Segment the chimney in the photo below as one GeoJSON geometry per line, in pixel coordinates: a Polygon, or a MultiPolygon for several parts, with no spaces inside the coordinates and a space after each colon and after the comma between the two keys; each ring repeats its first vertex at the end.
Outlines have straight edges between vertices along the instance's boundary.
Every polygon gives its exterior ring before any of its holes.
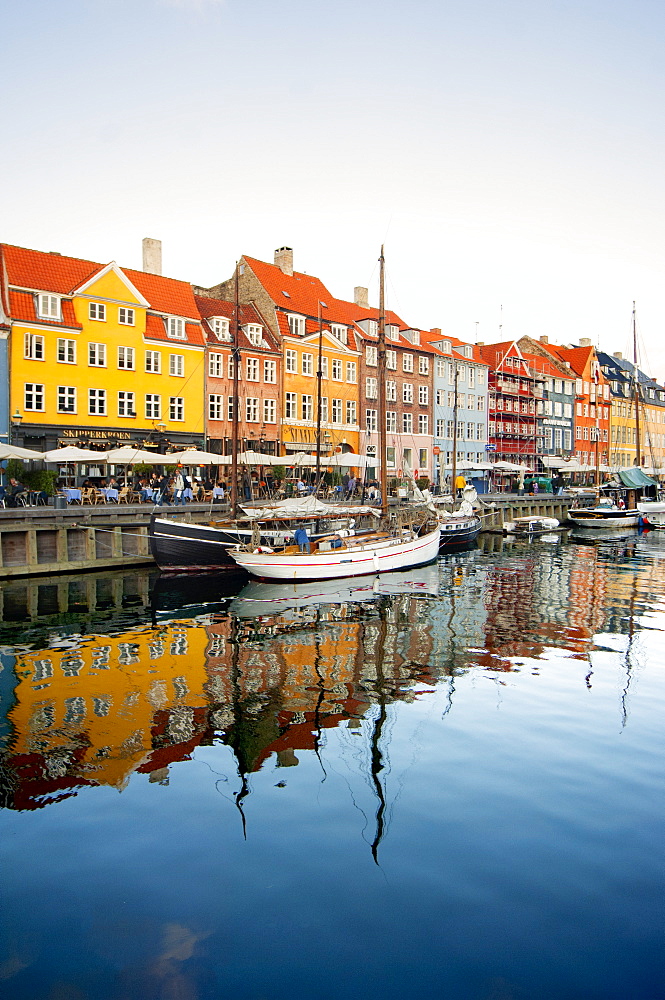
{"type": "Polygon", "coordinates": [[[476,345],[478,347],[483,347],[485,346],[485,342],[478,342],[477,340],[476,345]]]}
{"type": "Polygon", "coordinates": [[[588,338],[580,338],[579,345],[581,347],[588,347],[592,346],[592,340],[588,338]]]}
{"type": "Polygon", "coordinates": [[[622,352],[615,351],[613,356],[617,359],[619,360],[623,360],[622,352]]]}
{"type": "Polygon", "coordinates": [[[149,238],[144,238],[142,242],[143,260],[143,271],[146,273],[162,275],[162,245],[160,240],[149,238]]]}
{"type": "Polygon", "coordinates": [[[430,333],[436,335],[434,336],[440,337],[441,335],[441,328],[430,328],[430,333]]]}
{"type": "Polygon", "coordinates": [[[539,336],[539,341],[544,344],[548,344],[549,342],[548,336],[544,335],[539,336]]]}
{"type": "Polygon", "coordinates": [[[285,246],[275,250],[274,255],[274,264],[280,268],[282,272],[290,276],[293,275],[293,249],[285,246]]]}
{"type": "Polygon", "coordinates": [[[354,303],[363,308],[369,309],[368,292],[368,288],[361,286],[356,286],[354,289],[354,303]]]}

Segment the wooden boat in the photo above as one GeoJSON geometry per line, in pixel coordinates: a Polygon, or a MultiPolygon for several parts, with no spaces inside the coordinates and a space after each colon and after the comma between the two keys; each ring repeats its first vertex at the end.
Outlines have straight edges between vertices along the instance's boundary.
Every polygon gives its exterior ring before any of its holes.
{"type": "Polygon", "coordinates": [[[560,523],[556,518],[544,516],[535,515],[517,518],[512,521],[504,523],[504,531],[509,534],[531,537],[548,533],[555,531],[560,528],[560,523]]]}
{"type": "Polygon", "coordinates": [[[237,545],[277,547],[293,543],[295,529],[300,525],[308,525],[311,537],[315,539],[335,531],[353,531],[360,536],[365,528],[356,526],[362,520],[375,522],[379,512],[369,505],[326,504],[311,496],[301,500],[297,498],[266,504],[256,508],[242,507],[243,516],[236,519],[220,519],[200,524],[153,513],[148,528],[149,541],[152,555],[160,569],[167,571],[185,572],[236,569],[236,563],[229,553],[230,548],[237,545]]]}
{"type": "Polygon", "coordinates": [[[637,508],[622,508],[609,498],[602,498],[592,507],[569,509],[568,518],[572,523],[581,527],[604,529],[611,528],[634,527],[638,525],[641,514],[637,508]]]}

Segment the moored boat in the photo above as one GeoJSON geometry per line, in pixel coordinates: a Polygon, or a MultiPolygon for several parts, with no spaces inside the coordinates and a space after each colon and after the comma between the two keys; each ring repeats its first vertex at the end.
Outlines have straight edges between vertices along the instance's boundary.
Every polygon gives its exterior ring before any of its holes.
{"type": "Polygon", "coordinates": [[[532,516],[520,517],[508,522],[504,522],[504,531],[509,534],[531,537],[548,533],[555,531],[560,528],[560,522],[556,518],[544,516],[534,515],[532,516]]]}
{"type": "Polygon", "coordinates": [[[637,527],[641,516],[640,511],[636,508],[622,508],[609,498],[602,498],[592,507],[571,508],[568,512],[568,518],[573,524],[583,527],[604,529],[609,528],[637,527]]]}

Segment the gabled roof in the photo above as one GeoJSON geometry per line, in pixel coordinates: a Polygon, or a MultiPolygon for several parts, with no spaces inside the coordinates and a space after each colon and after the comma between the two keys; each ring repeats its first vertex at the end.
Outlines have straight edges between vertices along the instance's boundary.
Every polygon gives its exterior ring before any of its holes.
{"type": "Polygon", "coordinates": [[[472,352],[471,357],[467,359],[485,365],[489,364],[482,356],[478,345],[467,342],[451,336],[445,335],[437,330],[432,330],[428,331],[421,331],[421,344],[425,343],[436,353],[449,358],[453,357],[453,351],[457,352],[459,348],[466,347],[464,348],[472,347],[472,352]],[[441,345],[444,341],[450,343],[452,350],[449,352],[442,349],[441,345]]]}
{"type": "Polygon", "coordinates": [[[202,324],[185,322],[186,339],[177,339],[168,336],[163,318],[155,313],[148,313],[146,317],[146,331],[145,335],[147,339],[163,341],[174,348],[190,346],[205,346],[202,324]]]}
{"type": "MultiPolygon", "coordinates": [[[[234,303],[221,299],[195,295],[195,301],[201,317],[204,323],[208,343],[215,345],[223,345],[225,341],[219,341],[212,329],[208,321],[214,317],[223,317],[232,321],[234,314],[234,303]]],[[[260,313],[254,305],[246,305],[240,304],[239,317],[241,329],[240,348],[257,348],[249,340],[246,333],[242,328],[248,324],[259,324],[263,329],[263,338],[272,350],[278,350],[273,333],[260,313]]]]}
{"type": "Polygon", "coordinates": [[[337,301],[323,283],[318,278],[296,271],[291,275],[284,273],[280,267],[243,255],[242,260],[252,271],[275,304],[277,308],[309,317],[317,317],[319,312],[319,302],[323,302],[322,314],[328,321],[344,323],[346,319],[337,319],[332,305],[337,301]]]}
{"type": "Polygon", "coordinates": [[[10,314],[13,319],[30,323],[37,323],[41,326],[67,327],[79,330],[83,328],[75,316],[72,300],[62,299],[62,320],[45,319],[38,317],[34,294],[10,289],[9,294],[10,314]]]}
{"type": "MultiPolygon", "coordinates": [[[[71,296],[80,288],[113,265],[106,265],[53,253],[48,253],[2,244],[0,250],[7,275],[8,285],[13,288],[49,292],[63,296],[71,296]]],[[[153,311],[198,321],[199,317],[191,286],[187,282],[126,268],[119,268],[136,289],[147,301],[153,311]]]]}

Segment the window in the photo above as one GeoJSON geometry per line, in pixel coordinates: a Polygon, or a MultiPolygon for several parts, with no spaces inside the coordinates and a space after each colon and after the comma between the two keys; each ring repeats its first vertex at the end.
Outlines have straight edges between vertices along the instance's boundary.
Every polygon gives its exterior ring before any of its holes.
{"type": "Polygon", "coordinates": [[[246,358],[246,376],[247,380],[259,382],[260,378],[259,359],[253,358],[246,358]]]}
{"type": "Polygon", "coordinates": [[[185,323],[184,319],[176,317],[167,317],[167,337],[174,339],[186,339],[185,328],[185,323]]]}
{"type": "Polygon", "coordinates": [[[89,343],[89,358],[88,362],[89,366],[102,367],[106,367],[106,345],[98,343],[89,343]]]}
{"type": "Polygon", "coordinates": [[[118,321],[120,325],[124,325],[133,326],[135,323],[135,312],[133,308],[119,307],[118,314],[118,321]]]}
{"type": "Polygon", "coordinates": [[[475,422],[467,422],[467,440],[474,440],[475,434],[475,422]]]}
{"type": "Polygon", "coordinates": [[[227,400],[227,415],[228,421],[233,421],[234,417],[234,396],[229,396],[227,400]]]}
{"type": "Polygon", "coordinates": [[[402,413],[402,429],[404,433],[412,433],[413,429],[413,416],[410,412],[408,413],[402,413]]]}
{"type": "Polygon", "coordinates": [[[159,395],[151,394],[145,394],[145,417],[152,420],[161,418],[161,398],[159,395]]]}
{"type": "Polygon", "coordinates": [[[376,366],[378,363],[378,355],[377,346],[367,345],[366,348],[366,364],[370,366],[376,366]]]}
{"type": "Polygon", "coordinates": [[[169,357],[169,373],[173,376],[184,377],[184,355],[172,354],[169,357]]]}
{"type": "Polygon", "coordinates": [[[285,353],[285,368],[286,372],[297,372],[297,352],[291,349],[287,349],[285,353]]]}
{"type": "Polygon", "coordinates": [[[130,347],[118,347],[118,359],[117,364],[119,369],[134,370],[134,349],[130,347]]]}
{"type": "Polygon", "coordinates": [[[462,364],[457,366],[458,376],[458,381],[466,381],[466,366],[462,364]]]}
{"type": "Polygon", "coordinates": [[[106,415],[106,390],[102,389],[88,389],[88,415],[106,415]]]}
{"type": "Polygon", "coordinates": [[[89,319],[97,321],[106,321],[106,307],[104,303],[89,302],[89,319]]]}
{"type": "Polygon", "coordinates": [[[342,424],[342,400],[333,398],[332,401],[332,424],[342,424]]]}
{"type": "Polygon", "coordinates": [[[396,381],[392,380],[386,380],[386,400],[392,402],[396,402],[397,398],[396,391],[396,381]]]}
{"type": "Polygon", "coordinates": [[[429,375],[429,357],[419,356],[419,374],[424,375],[429,375]]]}
{"type": "Polygon", "coordinates": [[[419,385],[419,403],[422,405],[428,405],[429,401],[429,387],[425,385],[419,385]]]}
{"type": "Polygon", "coordinates": [[[399,329],[398,325],[394,324],[385,324],[385,329],[386,337],[395,341],[399,340],[399,329]]]}
{"type": "Polygon", "coordinates": [[[275,384],[276,382],[276,361],[272,360],[264,360],[264,382],[275,384]]]}
{"type": "Polygon", "coordinates": [[[479,411],[485,411],[485,397],[479,395],[476,397],[477,409],[479,411]]]}
{"type": "Polygon", "coordinates": [[[391,370],[397,370],[397,352],[393,350],[386,350],[386,367],[391,370]]]}
{"type": "Polygon", "coordinates": [[[366,398],[371,399],[378,398],[378,380],[374,377],[366,377],[366,398]]]}
{"type": "Polygon", "coordinates": [[[413,372],[414,368],[414,358],[412,354],[405,353],[402,358],[403,364],[403,372],[413,372]]]}
{"type": "Polygon", "coordinates": [[[323,396],[325,397],[321,397],[321,422],[328,422],[328,397],[323,396]]]}
{"type": "Polygon", "coordinates": [[[347,361],[346,366],[346,381],[349,383],[356,383],[357,379],[357,366],[356,362],[347,361]]]}
{"type": "Polygon", "coordinates": [[[446,364],[444,359],[437,358],[436,363],[436,375],[438,379],[443,379],[445,375],[445,368],[446,364]]]}
{"type": "Polygon", "coordinates": [[[275,399],[268,398],[264,398],[263,403],[263,421],[267,423],[276,423],[276,403],[275,399]]]}
{"type": "Polygon", "coordinates": [[[24,358],[34,360],[44,360],[44,337],[40,335],[25,333],[24,338],[24,358]]]}
{"type": "Polygon", "coordinates": [[[413,384],[409,383],[403,383],[403,403],[413,403],[413,384]]]}
{"type": "Polygon", "coordinates": [[[328,357],[322,355],[321,362],[321,373],[323,379],[328,379],[328,357]]]}
{"type": "Polygon", "coordinates": [[[231,337],[229,329],[229,320],[223,317],[213,317],[209,319],[210,326],[213,332],[219,340],[225,340],[230,341],[231,337]]]}
{"type": "Polygon", "coordinates": [[[438,418],[436,421],[436,438],[443,438],[444,434],[445,422],[443,418],[438,418]]]}
{"type": "Polygon", "coordinates": [[[307,421],[311,421],[313,418],[313,396],[309,394],[303,394],[301,398],[301,408],[302,420],[307,421]]]}
{"type": "Polygon", "coordinates": [[[209,394],[208,399],[208,416],[210,420],[222,420],[224,411],[223,406],[224,396],[217,394],[209,394]]]}
{"type": "Polygon", "coordinates": [[[134,392],[122,391],[118,391],[118,417],[136,417],[135,406],[135,397],[134,392]]]}
{"type": "Polygon", "coordinates": [[[357,421],[357,415],[356,400],[346,400],[346,423],[350,425],[355,425],[357,421]]]}
{"type": "Polygon", "coordinates": [[[313,355],[310,353],[303,353],[301,357],[301,370],[302,374],[309,375],[313,375],[313,355]]]}
{"type": "Polygon", "coordinates": [[[286,392],[285,397],[285,417],[288,419],[296,419],[297,394],[292,392],[286,392]]]}
{"type": "Polygon", "coordinates": [[[386,428],[387,432],[391,432],[395,433],[397,430],[397,415],[396,411],[386,411],[386,428]]]}
{"type": "Polygon", "coordinates": [[[302,336],[305,332],[305,321],[304,317],[293,314],[288,315],[288,320],[291,336],[302,336]]]}
{"type": "Polygon", "coordinates": [[[476,369],[469,365],[468,374],[468,384],[469,388],[475,388],[476,376],[476,369]]]}
{"type": "Polygon", "coordinates": [[[212,377],[223,377],[224,367],[224,357],[221,353],[211,352],[208,356],[208,374],[212,377]]]}
{"type": "Polygon", "coordinates": [[[39,294],[38,299],[38,313],[40,318],[49,319],[54,319],[58,320],[61,318],[60,303],[60,298],[56,296],[47,294],[39,294]]]}
{"type": "Polygon", "coordinates": [[[476,409],[476,397],[471,394],[467,394],[467,409],[476,409]]]}
{"type": "Polygon", "coordinates": [[[453,438],[454,430],[454,420],[446,420],[446,438],[451,439],[453,438]]]}
{"type": "Polygon", "coordinates": [[[183,397],[175,397],[171,396],[169,400],[169,416],[170,420],[180,422],[184,421],[184,401],[183,397]]]}
{"type": "Polygon", "coordinates": [[[259,418],[259,399],[255,397],[246,397],[246,418],[247,422],[258,422],[259,418]]]}
{"type": "Polygon", "coordinates": [[[57,411],[60,413],[76,413],[76,387],[58,386],[57,391],[57,411]]]}
{"type": "Polygon", "coordinates": [[[471,345],[463,345],[462,350],[463,355],[467,358],[471,358],[473,355],[473,349],[471,345]]]}
{"type": "Polygon", "coordinates": [[[247,336],[251,344],[255,346],[260,346],[262,341],[262,326],[255,324],[249,324],[246,329],[247,336]]]}
{"type": "Polygon", "coordinates": [[[341,360],[333,359],[332,362],[332,380],[342,381],[342,364],[341,360]]]}
{"type": "Polygon", "coordinates": [[[427,449],[419,449],[419,467],[422,469],[426,469],[428,464],[428,454],[427,449]]]}
{"type": "Polygon", "coordinates": [[[347,344],[348,334],[347,327],[342,325],[336,324],[331,324],[331,332],[335,338],[344,344],[347,344]]]}
{"type": "Polygon", "coordinates": [[[145,372],[160,373],[161,371],[161,356],[160,352],[147,350],[145,353],[145,372]]]}
{"type": "Polygon", "coordinates": [[[418,434],[429,434],[428,414],[419,414],[418,419],[418,434]]]}
{"type": "Polygon", "coordinates": [[[376,432],[378,428],[377,419],[377,409],[366,409],[366,430],[369,432],[376,432]]]}

